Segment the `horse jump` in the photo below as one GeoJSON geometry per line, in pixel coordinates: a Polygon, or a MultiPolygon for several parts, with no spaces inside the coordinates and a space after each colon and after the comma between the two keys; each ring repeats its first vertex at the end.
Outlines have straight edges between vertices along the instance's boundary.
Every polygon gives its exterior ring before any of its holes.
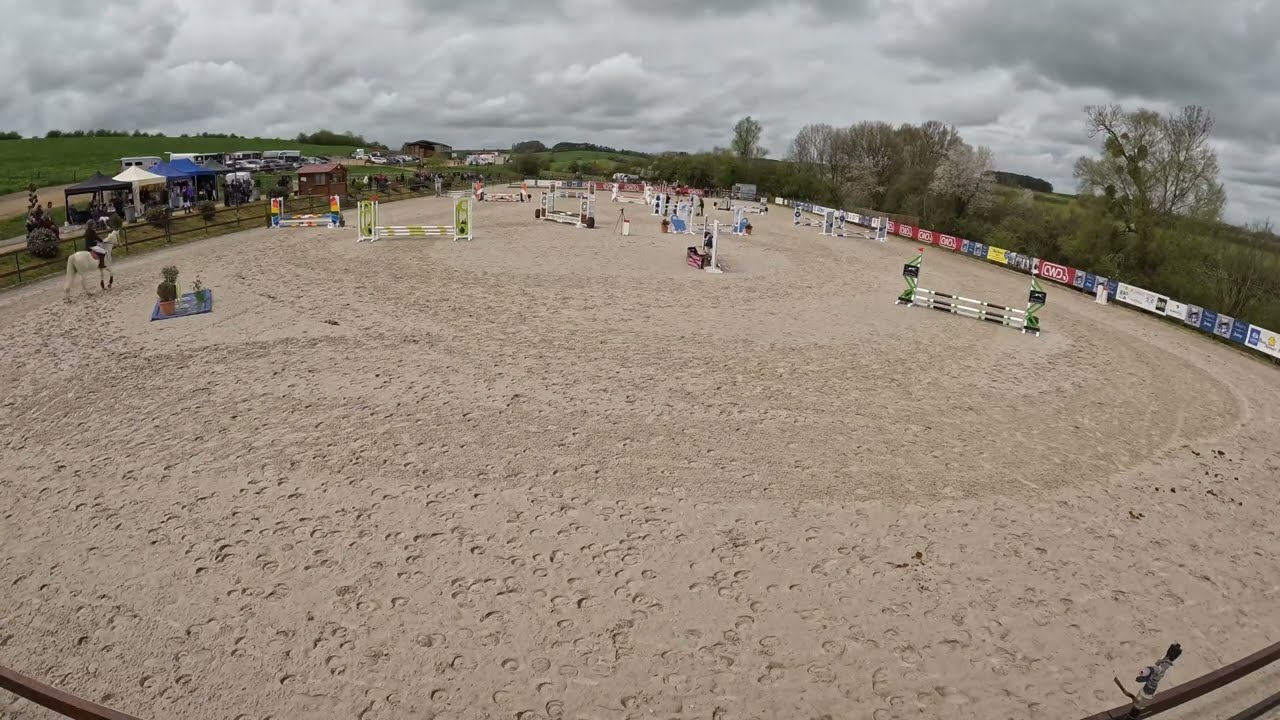
{"type": "Polygon", "coordinates": [[[611,186],[611,201],[616,202],[642,204],[648,206],[652,205],[654,198],[654,192],[649,184],[644,184],[644,191],[643,198],[636,198],[624,196],[620,194],[619,183],[613,183],[611,186]]]}
{"type": "Polygon", "coordinates": [[[483,183],[478,181],[475,186],[475,196],[478,201],[493,202],[524,202],[532,197],[528,190],[527,183],[522,182],[520,186],[520,191],[516,193],[495,193],[485,190],[483,183]]]}
{"type": "Polygon", "coordinates": [[[704,249],[693,246],[687,248],[686,257],[687,265],[714,274],[724,274],[718,262],[719,229],[720,222],[713,221],[711,229],[704,233],[704,249]]]}
{"type": "Polygon", "coordinates": [[[695,203],[692,199],[685,201],[680,201],[676,203],[674,212],[670,217],[670,231],[674,234],[695,234],[694,223],[694,209],[695,203]]]}
{"type": "Polygon", "coordinates": [[[594,183],[589,184],[586,191],[576,198],[580,200],[579,206],[574,210],[558,210],[555,206],[558,193],[567,191],[557,191],[557,186],[553,183],[541,197],[541,207],[535,211],[535,218],[571,225],[577,228],[583,228],[590,229],[595,227],[595,215],[596,187],[594,183]]]}
{"type": "Polygon", "coordinates": [[[923,248],[919,248],[917,257],[904,266],[903,274],[907,287],[894,303],[922,307],[964,316],[1021,330],[1023,334],[1030,333],[1039,336],[1041,329],[1038,313],[1047,303],[1047,295],[1033,273],[1026,310],[1018,309],[952,294],[925,289],[917,286],[923,259],[923,248]]]}
{"type": "Polygon", "coordinates": [[[450,235],[456,240],[473,240],[471,219],[473,211],[473,198],[469,195],[464,195],[454,199],[454,225],[430,225],[378,226],[377,221],[378,201],[360,201],[358,207],[358,235],[357,242],[369,242],[394,237],[412,237],[450,235]]]}
{"type": "Polygon", "coordinates": [[[336,194],[329,197],[330,210],[326,213],[300,214],[294,215],[284,214],[284,198],[270,198],[271,228],[292,227],[326,227],[330,229],[338,227],[341,222],[340,199],[336,194]]]}

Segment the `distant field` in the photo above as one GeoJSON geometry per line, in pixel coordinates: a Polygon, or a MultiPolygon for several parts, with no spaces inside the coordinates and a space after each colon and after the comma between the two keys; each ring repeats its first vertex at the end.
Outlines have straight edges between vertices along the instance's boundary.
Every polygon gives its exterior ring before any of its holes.
{"type": "Polygon", "coordinates": [[[540,159],[549,158],[551,172],[570,172],[570,165],[575,162],[582,163],[597,163],[601,166],[596,168],[604,174],[613,173],[619,166],[630,167],[647,162],[646,158],[627,154],[583,150],[584,151],[551,152],[535,153],[540,159]]]}
{"type": "Polygon", "coordinates": [[[306,145],[279,139],[246,139],[159,137],[108,137],[104,138],[63,138],[11,140],[0,141],[0,194],[24,191],[32,181],[39,187],[78,182],[98,171],[111,175],[118,174],[120,157],[153,155],[165,158],[165,152],[227,152],[241,150],[298,150],[304,155],[349,156],[355,148],[351,146],[306,145]]]}

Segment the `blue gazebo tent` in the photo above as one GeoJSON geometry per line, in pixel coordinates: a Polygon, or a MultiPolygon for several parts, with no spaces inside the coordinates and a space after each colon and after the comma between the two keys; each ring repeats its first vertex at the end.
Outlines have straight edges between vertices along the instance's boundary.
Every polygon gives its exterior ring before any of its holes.
{"type": "Polygon", "coordinates": [[[160,162],[146,169],[154,174],[165,178],[170,184],[175,180],[189,180],[194,177],[193,173],[179,169],[172,163],[160,162]]]}

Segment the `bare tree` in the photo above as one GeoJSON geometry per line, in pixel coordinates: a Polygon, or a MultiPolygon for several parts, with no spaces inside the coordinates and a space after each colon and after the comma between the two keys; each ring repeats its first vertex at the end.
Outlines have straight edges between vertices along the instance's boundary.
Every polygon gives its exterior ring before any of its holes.
{"type": "Polygon", "coordinates": [[[1222,184],[1218,181],[1219,169],[1216,154],[1208,143],[1215,122],[1210,113],[1197,105],[1186,106],[1179,112],[1163,117],[1147,109],[1126,112],[1118,105],[1090,106],[1085,109],[1090,137],[1103,136],[1103,155],[1098,158],[1080,158],[1074,170],[1082,192],[1101,192],[1113,201],[1113,208],[1136,231],[1157,216],[1179,215],[1214,221],[1220,220],[1226,199],[1222,184]]]}
{"type": "Polygon", "coordinates": [[[994,199],[993,154],[988,147],[974,149],[963,143],[952,145],[937,166],[928,190],[932,193],[952,199],[955,204],[958,217],[964,217],[969,211],[989,209],[994,199]]]}

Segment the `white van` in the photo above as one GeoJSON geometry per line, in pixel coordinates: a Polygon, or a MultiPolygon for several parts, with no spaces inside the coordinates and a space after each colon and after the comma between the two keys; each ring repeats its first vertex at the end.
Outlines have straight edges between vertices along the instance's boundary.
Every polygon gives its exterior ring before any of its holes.
{"type": "Polygon", "coordinates": [[[138,156],[134,157],[125,157],[120,159],[121,165],[121,172],[131,167],[137,166],[146,169],[161,162],[162,159],[158,156],[138,156]]]}
{"type": "Polygon", "coordinates": [[[364,148],[356,148],[352,154],[352,159],[358,159],[365,160],[369,157],[364,148]]]}

